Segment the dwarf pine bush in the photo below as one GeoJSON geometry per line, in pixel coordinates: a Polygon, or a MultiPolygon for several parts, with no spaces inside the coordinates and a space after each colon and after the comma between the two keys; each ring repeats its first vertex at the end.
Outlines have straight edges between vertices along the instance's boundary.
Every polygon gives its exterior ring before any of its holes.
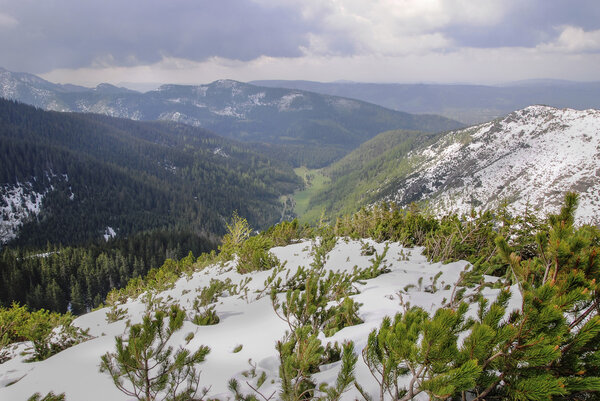
{"type": "MultiPolygon", "coordinates": [[[[438,309],[432,317],[420,308],[411,308],[393,319],[386,318],[379,329],[371,333],[362,356],[379,385],[379,399],[389,398],[407,400],[423,392],[433,399],[459,398],[477,401],[489,399],[536,400],[559,399],[597,400],[600,389],[600,299],[598,283],[600,279],[600,232],[595,228],[587,226],[576,228],[572,224],[578,196],[568,193],[560,214],[549,216],[548,224],[533,234],[537,248],[526,253],[514,250],[502,236],[496,239],[498,257],[506,264],[505,286],[512,285],[512,292],[507,289],[501,290],[493,302],[479,296],[477,316],[471,319],[464,318],[468,304],[450,301],[447,308],[438,309]],[[520,309],[507,310],[508,301],[516,290],[522,299],[520,309]],[[398,378],[408,377],[408,386],[400,386],[398,378]],[[460,334],[465,338],[462,342],[457,341],[460,334]]],[[[356,388],[365,393],[358,383],[356,388]]]]}
{"type": "MultiPolygon", "coordinates": [[[[175,351],[168,343],[173,334],[183,326],[185,312],[178,307],[173,305],[167,314],[159,309],[154,316],[149,314],[145,315],[142,323],[131,326],[127,337],[116,337],[116,352],[109,352],[102,356],[99,371],[108,373],[118,389],[128,396],[143,401],[168,400],[193,400],[198,393],[200,377],[195,365],[203,362],[210,349],[206,346],[200,346],[194,353],[182,347],[175,351]]],[[[194,336],[186,336],[188,343],[194,336]]],[[[201,394],[205,394],[208,390],[202,390],[201,394]]]]}
{"type": "Polygon", "coordinates": [[[47,393],[44,397],[40,393],[36,393],[32,395],[32,396],[28,398],[28,401],[65,401],[65,394],[63,393],[56,395],[52,392],[47,393]]]}

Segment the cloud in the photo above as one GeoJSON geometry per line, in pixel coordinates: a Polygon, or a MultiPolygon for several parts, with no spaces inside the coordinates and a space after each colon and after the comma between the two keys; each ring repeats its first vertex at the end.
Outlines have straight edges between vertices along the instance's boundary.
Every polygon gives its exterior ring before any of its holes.
{"type": "Polygon", "coordinates": [[[491,19],[486,23],[481,25],[458,23],[451,23],[441,31],[454,41],[458,47],[494,48],[511,47],[523,47],[534,48],[539,45],[553,40],[556,36],[556,26],[579,26],[586,30],[600,29],[600,10],[597,0],[523,0],[517,2],[510,0],[502,10],[499,18],[491,19]]]}
{"type": "Polygon", "coordinates": [[[2,13],[0,13],[0,30],[5,29],[10,29],[14,28],[19,24],[18,20],[10,15],[2,13]]]}
{"type": "MultiPolygon", "coordinates": [[[[318,79],[400,80],[420,72],[425,81],[446,80],[470,80],[492,80],[487,71],[495,71],[497,82],[513,71],[517,79],[525,79],[532,73],[525,58],[566,65],[553,59],[553,54],[581,55],[581,63],[596,61],[590,54],[597,51],[600,26],[600,8],[595,0],[230,0],[114,0],[92,1],[70,0],[0,0],[0,29],[10,29],[10,35],[0,35],[0,50],[3,66],[11,70],[44,73],[47,78],[71,75],[82,81],[85,74],[94,83],[101,72],[108,74],[106,82],[132,81],[125,73],[139,74],[146,81],[193,83],[227,77],[249,80],[261,78],[318,79]],[[414,71],[405,64],[409,60],[419,68],[414,71]],[[467,54],[477,59],[468,61],[467,54]],[[395,71],[404,71],[396,77],[395,71]]],[[[532,62],[538,69],[539,76],[569,78],[555,69],[548,70],[532,62]]],[[[585,65],[584,76],[593,68],[585,65]]]]}
{"type": "Polygon", "coordinates": [[[544,51],[551,51],[572,53],[585,52],[600,52],[600,30],[586,31],[579,27],[569,26],[561,27],[561,33],[555,41],[549,43],[545,43],[539,46],[540,49],[544,51]]]}
{"type": "Polygon", "coordinates": [[[495,84],[504,82],[540,78],[568,79],[585,81],[599,80],[597,65],[600,65],[600,53],[566,54],[554,52],[544,52],[527,48],[465,48],[449,53],[416,54],[401,56],[359,55],[320,56],[314,55],[289,58],[263,56],[248,62],[236,61],[215,57],[199,62],[170,58],[151,65],[124,67],[108,67],[100,69],[86,68],[74,70],[56,70],[41,76],[50,81],[94,86],[100,82],[123,83],[162,83],[201,84],[224,78],[246,81],[261,79],[301,79],[320,81],[347,80],[365,82],[403,82],[407,83],[430,82],[495,84]]]}
{"type": "Polygon", "coordinates": [[[302,55],[301,47],[308,44],[309,24],[291,9],[277,6],[265,7],[247,0],[168,0],[130,0],[124,1],[110,0],[96,1],[66,0],[48,1],[26,0],[4,1],[3,7],[21,21],[10,37],[0,36],[0,54],[11,54],[6,67],[38,72],[56,68],[76,68],[109,63],[116,66],[126,66],[155,63],[166,57],[175,57],[201,61],[215,56],[247,61],[263,55],[278,57],[290,57],[302,55]]]}
{"type": "MultiPolygon", "coordinates": [[[[312,54],[349,55],[370,54],[391,55],[402,55],[427,52],[435,50],[445,50],[454,46],[452,39],[442,32],[443,28],[456,24],[483,26],[501,20],[511,1],[503,0],[480,0],[476,2],[465,0],[317,0],[292,0],[299,13],[313,22],[315,29],[311,34],[311,41],[305,51],[312,54]]],[[[275,4],[276,0],[258,0],[262,4],[275,4]]]]}

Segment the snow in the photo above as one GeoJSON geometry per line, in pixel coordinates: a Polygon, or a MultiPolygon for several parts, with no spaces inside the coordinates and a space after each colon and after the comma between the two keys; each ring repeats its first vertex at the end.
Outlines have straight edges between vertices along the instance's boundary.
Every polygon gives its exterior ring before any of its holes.
{"type": "Polygon", "coordinates": [[[108,226],[105,230],[103,236],[106,242],[107,241],[110,239],[115,237],[116,236],[116,232],[115,231],[112,227],[108,226]]]}
{"type": "Polygon", "coordinates": [[[303,105],[294,107],[291,105],[297,100],[303,100],[304,96],[302,93],[292,92],[285,95],[280,98],[277,102],[277,107],[280,112],[284,111],[286,112],[293,111],[308,110],[312,109],[312,106],[308,104],[303,105]]]}
{"type": "Polygon", "coordinates": [[[561,109],[544,106],[531,106],[510,114],[504,118],[462,130],[450,132],[433,145],[421,150],[413,151],[408,157],[419,162],[412,175],[399,185],[395,200],[403,205],[406,194],[412,189],[424,188],[419,199],[428,199],[432,210],[438,214],[454,211],[467,214],[475,205],[485,209],[492,209],[506,202],[511,210],[537,210],[541,214],[557,212],[563,200],[565,191],[574,191],[580,193],[580,206],[575,217],[578,223],[600,224],[600,164],[600,111],[561,109]]]}
{"type": "Polygon", "coordinates": [[[225,158],[229,158],[230,156],[220,147],[217,148],[213,150],[213,154],[221,156],[225,158]]]}
{"type": "Polygon", "coordinates": [[[0,243],[5,243],[12,239],[16,238],[19,228],[30,216],[39,214],[46,191],[42,193],[33,191],[32,182],[27,182],[14,185],[6,185],[0,188],[0,243]]]}
{"type": "MultiPolygon", "coordinates": [[[[278,356],[274,345],[283,338],[287,325],[275,315],[267,290],[261,293],[265,288],[265,281],[273,272],[267,271],[241,275],[233,268],[235,261],[222,265],[213,265],[177,281],[174,287],[158,295],[166,300],[170,297],[189,311],[199,290],[208,285],[211,279],[230,280],[238,284],[249,277],[247,296],[224,294],[215,305],[221,323],[211,326],[197,326],[188,321],[172,340],[174,344],[185,344],[184,338],[189,331],[196,335],[187,347],[194,349],[201,345],[208,345],[211,350],[205,362],[201,364],[201,386],[210,387],[209,397],[223,399],[232,398],[226,384],[230,378],[238,379],[242,391],[247,394],[252,393],[245,381],[256,382],[242,375],[255,364],[258,376],[264,371],[268,377],[261,389],[265,395],[278,390],[278,356]],[[242,345],[241,351],[234,353],[234,347],[242,345]]],[[[25,400],[35,392],[45,394],[50,391],[57,393],[65,392],[67,400],[103,401],[107,400],[124,401],[130,399],[117,390],[107,374],[99,373],[98,367],[101,355],[114,349],[114,337],[126,333],[126,320],[106,323],[106,307],[75,319],[76,326],[89,329],[94,338],[62,352],[42,362],[28,363],[19,355],[0,366],[0,399],[15,401],[25,400]]],[[[407,249],[397,243],[390,243],[384,263],[389,267],[390,272],[356,286],[360,292],[352,298],[362,304],[358,313],[365,323],[345,328],[327,339],[322,333],[318,336],[323,343],[354,340],[356,353],[360,354],[369,332],[379,326],[383,318],[401,312],[408,302],[434,312],[451,293],[451,289],[443,289],[445,285],[455,283],[467,263],[461,261],[444,265],[427,262],[420,248],[407,249]],[[438,287],[443,288],[435,292],[425,292],[439,272],[438,287]],[[409,283],[415,286],[408,290],[409,283]]],[[[370,266],[372,257],[360,255],[362,242],[341,239],[328,255],[325,270],[351,271],[356,266],[363,268],[370,266]]],[[[285,265],[285,270],[294,273],[301,266],[308,266],[312,260],[310,240],[271,250],[285,265]]],[[[359,356],[356,371],[357,381],[372,394],[377,394],[377,385],[359,356]]],[[[122,305],[133,323],[140,322],[145,310],[143,295],[122,305]]],[[[333,383],[340,367],[338,362],[323,367],[314,377],[315,381],[333,383]]],[[[342,396],[345,401],[360,397],[356,390],[352,389],[342,396]]],[[[380,255],[386,245],[366,240],[380,255]]],[[[487,289],[485,294],[491,298],[497,295],[497,290],[487,289]]],[[[285,279],[286,271],[277,274],[285,279]]]]}
{"type": "Polygon", "coordinates": [[[261,92],[251,95],[249,95],[248,98],[251,104],[258,106],[262,105],[266,105],[261,100],[265,98],[266,94],[265,92],[261,92]]]}
{"type": "Polygon", "coordinates": [[[211,108],[210,111],[215,114],[222,116],[234,117],[235,118],[241,119],[246,118],[244,114],[237,111],[235,107],[229,106],[227,106],[221,109],[211,108]]]}
{"type": "Polygon", "coordinates": [[[201,126],[201,122],[198,120],[183,113],[175,111],[170,111],[168,112],[164,112],[159,115],[158,120],[163,120],[186,124],[194,126],[201,126]]]}
{"type": "MultiPolygon", "coordinates": [[[[43,172],[45,178],[46,186],[41,188],[39,187],[42,177],[37,177],[33,176],[27,181],[14,184],[0,184],[0,244],[5,243],[17,237],[20,226],[27,221],[37,215],[42,211],[43,203],[44,199],[48,193],[55,190],[54,184],[58,181],[68,182],[69,178],[67,174],[58,174],[50,170],[43,172]]],[[[68,196],[70,200],[75,200],[75,195],[70,186],[68,196]]]]}

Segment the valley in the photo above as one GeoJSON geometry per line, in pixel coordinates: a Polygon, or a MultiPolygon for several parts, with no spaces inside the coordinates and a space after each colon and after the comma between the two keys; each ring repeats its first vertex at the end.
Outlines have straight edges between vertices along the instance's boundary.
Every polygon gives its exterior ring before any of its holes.
{"type": "Polygon", "coordinates": [[[310,201],[314,195],[325,188],[329,184],[330,180],[329,178],[322,174],[321,170],[317,169],[309,169],[305,167],[295,168],[294,172],[304,180],[304,189],[298,190],[293,194],[294,205],[294,212],[303,220],[316,222],[319,216],[316,216],[314,212],[310,215],[309,210],[310,201]]]}

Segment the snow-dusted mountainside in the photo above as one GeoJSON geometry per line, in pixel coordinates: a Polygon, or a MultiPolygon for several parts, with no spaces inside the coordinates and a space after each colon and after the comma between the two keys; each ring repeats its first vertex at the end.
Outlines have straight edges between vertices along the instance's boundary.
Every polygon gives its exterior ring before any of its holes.
{"type": "MultiPolygon", "coordinates": [[[[177,303],[193,315],[193,302],[203,287],[208,286],[212,280],[230,281],[248,289],[235,295],[226,292],[213,304],[221,322],[211,326],[197,326],[187,319],[182,329],[172,339],[172,345],[185,345],[186,333],[196,334],[187,347],[193,350],[204,344],[211,348],[206,360],[199,365],[201,386],[210,387],[208,398],[233,399],[233,394],[228,391],[228,381],[232,378],[239,380],[241,392],[254,395],[247,383],[255,385],[259,376],[264,372],[266,377],[260,391],[267,396],[280,389],[279,362],[276,345],[290,327],[274,313],[265,280],[273,274],[273,270],[240,275],[234,267],[235,261],[223,265],[212,265],[176,282],[175,287],[154,297],[155,305],[161,297],[164,302],[177,303]]],[[[404,248],[397,243],[390,243],[383,263],[388,266],[389,272],[372,279],[354,283],[358,294],[352,296],[353,300],[362,304],[358,313],[364,323],[344,328],[328,338],[321,331],[318,337],[323,344],[353,340],[358,358],[356,377],[361,386],[372,395],[378,395],[378,386],[360,356],[370,331],[379,327],[383,318],[403,311],[407,305],[420,306],[432,312],[451,297],[453,286],[467,262],[458,262],[447,264],[429,263],[418,248],[404,248]]],[[[126,319],[108,324],[106,316],[109,309],[104,308],[82,316],[74,321],[78,327],[89,328],[92,339],[61,352],[41,362],[23,362],[26,357],[19,355],[0,365],[0,400],[24,401],[35,392],[66,392],[66,400],[107,401],[132,400],[117,389],[108,375],[99,372],[100,356],[115,349],[115,336],[126,334],[126,319]]],[[[371,267],[373,257],[362,255],[362,241],[345,241],[340,239],[330,252],[324,269],[351,273],[356,265],[361,268],[371,267]]],[[[302,266],[308,266],[312,261],[310,240],[282,247],[272,248],[272,252],[286,265],[277,275],[285,282],[302,266]]],[[[127,318],[134,323],[140,322],[147,306],[143,295],[136,299],[131,299],[121,307],[127,311],[127,318]]],[[[312,376],[316,383],[333,383],[340,368],[340,362],[320,366],[320,371],[312,376]]],[[[346,401],[361,397],[358,391],[353,387],[341,397],[346,401]]],[[[386,244],[366,240],[380,256],[386,244]]],[[[484,296],[494,298],[501,289],[483,289],[484,296]]],[[[519,295],[515,293],[508,310],[520,304],[519,295]]],[[[23,351],[28,344],[20,344],[15,353],[23,351]]]]}
{"type": "Polygon", "coordinates": [[[61,98],[71,93],[75,93],[87,90],[87,88],[73,85],[62,85],[49,82],[31,74],[10,72],[0,67],[0,97],[18,101],[48,110],[61,111],[70,111],[70,106],[61,98]]]}
{"type": "Polygon", "coordinates": [[[361,143],[386,130],[402,128],[433,132],[462,128],[462,124],[443,117],[431,115],[414,115],[388,109],[361,101],[298,90],[262,87],[229,80],[221,80],[205,85],[194,86],[178,85],[164,85],[153,91],[142,93],[102,83],[95,88],[84,88],[71,85],[56,85],[33,75],[0,70],[0,96],[15,100],[48,110],[96,113],[137,120],[164,120],[178,122],[209,129],[222,135],[246,141],[292,144],[309,144],[316,147],[327,145],[335,147],[335,151],[346,153],[361,143]]]}
{"type": "Polygon", "coordinates": [[[600,224],[600,110],[585,110],[559,109],[543,106],[531,106],[488,123],[448,133],[431,145],[411,152],[407,157],[412,165],[410,174],[398,182],[397,192],[389,197],[404,206],[415,201],[427,200],[432,210],[440,212],[455,211],[466,213],[473,208],[489,209],[507,203],[511,209],[521,211],[538,209],[544,212],[557,211],[566,191],[577,191],[580,195],[580,204],[576,217],[579,222],[600,224]]]}

